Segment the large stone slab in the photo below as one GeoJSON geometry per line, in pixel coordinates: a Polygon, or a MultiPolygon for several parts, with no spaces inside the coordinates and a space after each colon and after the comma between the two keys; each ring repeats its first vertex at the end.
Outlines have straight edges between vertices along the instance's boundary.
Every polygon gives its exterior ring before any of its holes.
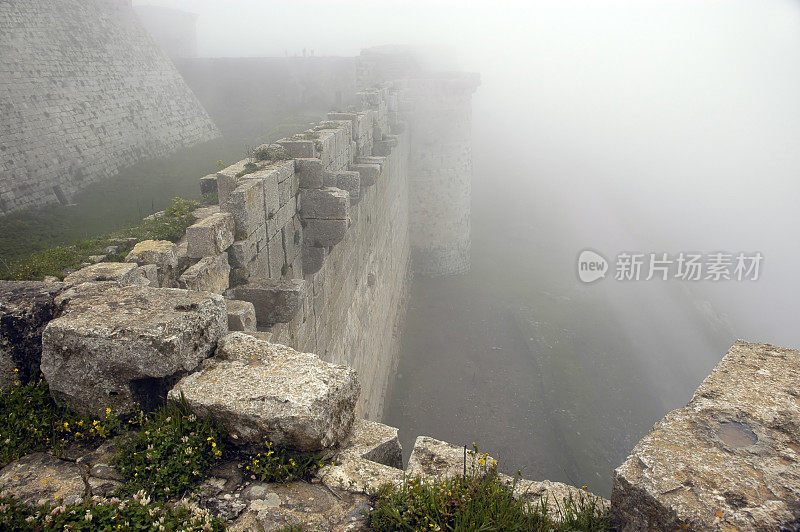
{"type": "Polygon", "coordinates": [[[226,305],[228,316],[228,328],[231,332],[235,331],[256,332],[256,320],[255,309],[252,303],[245,301],[227,299],[226,305]]]}
{"type": "Polygon", "coordinates": [[[66,402],[74,409],[82,414],[105,415],[106,407],[118,412],[133,412],[139,402],[144,409],[152,406],[165,396],[169,386],[183,374],[196,368],[202,360],[213,354],[218,339],[227,332],[227,314],[223,297],[209,293],[138,286],[125,286],[110,282],[81,284],[63,293],[59,298],[63,305],[62,314],[48,324],[42,336],[43,348],[41,368],[55,397],[66,402]]]}
{"type": "Polygon", "coordinates": [[[620,530],[800,530],[800,374],[800,351],[761,344],[740,341],[733,345],[727,354],[700,386],[687,406],[669,413],[636,446],[624,464],[615,471],[612,498],[612,517],[620,530]]]}
{"type": "Polygon", "coordinates": [[[258,324],[265,326],[288,322],[295,316],[301,307],[306,293],[305,281],[298,279],[258,279],[234,288],[233,295],[235,299],[251,302],[254,305],[258,324]]]}
{"type": "Polygon", "coordinates": [[[307,219],[347,219],[349,212],[349,193],[333,186],[319,189],[302,189],[300,192],[300,216],[307,219]]]}
{"type": "Polygon", "coordinates": [[[113,281],[121,284],[142,285],[147,285],[149,282],[143,274],[139,266],[135,263],[127,262],[123,263],[115,262],[103,262],[90,265],[70,274],[64,279],[64,283],[69,286],[74,286],[86,282],[113,281]]]}
{"type": "Polygon", "coordinates": [[[235,226],[233,216],[229,213],[218,212],[207,217],[188,227],[186,231],[187,245],[187,256],[193,258],[202,258],[208,256],[215,256],[225,251],[233,243],[235,226]]]}
{"type": "Polygon", "coordinates": [[[39,373],[42,348],[42,332],[47,323],[52,319],[56,311],[56,305],[54,299],[64,288],[63,283],[46,283],[38,281],[0,281],[0,366],[5,377],[0,377],[0,391],[17,380],[25,382],[39,373]]]}
{"type": "Polygon", "coordinates": [[[282,345],[269,343],[239,331],[228,335],[221,341],[215,358],[207,361],[201,370],[185,377],[169,392],[169,397],[177,399],[183,394],[193,411],[201,415],[209,415],[228,430],[235,443],[260,445],[267,441],[305,451],[314,451],[338,445],[348,436],[355,416],[354,411],[360,388],[355,372],[350,368],[323,362],[316,355],[298,352],[282,345]]]}

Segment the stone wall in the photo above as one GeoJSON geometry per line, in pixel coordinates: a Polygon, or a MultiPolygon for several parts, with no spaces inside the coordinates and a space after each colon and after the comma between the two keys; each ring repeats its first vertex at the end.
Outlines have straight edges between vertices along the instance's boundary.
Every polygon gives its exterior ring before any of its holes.
{"type": "Polygon", "coordinates": [[[146,158],[162,156],[179,148],[211,139],[218,135],[217,129],[169,59],[139,23],[128,0],[27,0],[0,2],[0,175],[0,214],[57,201],[67,203],[72,194],[92,182],[114,175],[119,168],[146,158]]]}

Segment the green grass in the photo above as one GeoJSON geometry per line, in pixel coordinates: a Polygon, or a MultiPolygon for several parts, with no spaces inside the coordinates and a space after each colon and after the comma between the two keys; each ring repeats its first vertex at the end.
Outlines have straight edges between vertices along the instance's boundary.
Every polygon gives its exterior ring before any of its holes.
{"type": "Polygon", "coordinates": [[[109,411],[104,419],[95,419],[80,416],[56,404],[51,397],[47,383],[40,378],[23,385],[18,383],[0,394],[0,467],[29,453],[48,450],[58,456],[64,448],[73,443],[80,442],[88,444],[102,440],[120,432],[121,424],[114,414],[109,411]]]}

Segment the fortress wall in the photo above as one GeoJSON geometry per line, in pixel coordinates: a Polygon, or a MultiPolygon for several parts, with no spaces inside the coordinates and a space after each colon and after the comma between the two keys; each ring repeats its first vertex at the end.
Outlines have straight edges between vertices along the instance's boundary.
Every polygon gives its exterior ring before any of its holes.
{"type": "MultiPolygon", "coordinates": [[[[331,112],[328,119],[308,131],[258,148],[280,154],[281,160],[246,159],[203,179],[204,186],[215,183],[219,199],[219,211],[230,214],[234,227],[234,242],[226,250],[231,273],[227,297],[254,303],[259,331],[269,334],[271,340],[303,351],[318,353],[323,360],[347,365],[357,370],[363,388],[357,413],[373,420],[381,417],[385,392],[399,353],[399,334],[409,288],[410,266],[408,180],[409,139],[397,117],[397,92],[386,87],[368,89],[357,94],[358,108],[349,112],[331,112]]],[[[200,249],[189,240],[187,247],[200,249]]]]}
{"type": "Polygon", "coordinates": [[[182,147],[212,139],[218,135],[217,129],[169,59],[140,25],[129,2],[118,0],[26,0],[0,2],[0,185],[0,214],[57,201],[68,202],[71,195],[92,182],[115,175],[119,168],[143,159],[162,156],[182,147]]]}

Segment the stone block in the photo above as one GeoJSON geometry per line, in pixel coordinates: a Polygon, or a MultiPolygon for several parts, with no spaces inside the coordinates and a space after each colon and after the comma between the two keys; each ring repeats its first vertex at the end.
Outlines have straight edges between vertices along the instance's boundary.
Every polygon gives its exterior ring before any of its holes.
{"type": "Polygon", "coordinates": [[[302,263],[303,275],[310,275],[319,271],[323,264],[328,251],[323,247],[315,247],[303,246],[302,251],[302,263]]]}
{"type": "Polygon", "coordinates": [[[107,407],[119,413],[134,412],[137,402],[145,409],[151,408],[163,399],[169,386],[183,374],[196,368],[201,361],[212,354],[219,338],[227,332],[227,313],[223,297],[209,293],[116,284],[111,282],[83,283],[59,295],[55,303],[64,306],[60,316],[49,323],[42,336],[43,347],[41,369],[50,386],[51,393],[81,414],[104,416],[107,407]]]}
{"type": "Polygon", "coordinates": [[[282,139],[277,141],[278,144],[285,148],[291,157],[295,159],[302,158],[314,158],[318,154],[313,140],[282,139]]]}
{"type": "Polygon", "coordinates": [[[298,188],[320,188],[323,186],[324,172],[322,160],[313,158],[295,159],[295,167],[298,178],[298,188]]]}
{"type": "Polygon", "coordinates": [[[240,240],[247,238],[260,230],[265,232],[265,226],[266,216],[264,198],[264,190],[262,182],[256,179],[241,179],[241,184],[231,192],[225,204],[221,206],[222,210],[233,215],[235,230],[235,239],[240,240]]]}
{"type": "Polygon", "coordinates": [[[360,176],[360,186],[373,186],[381,174],[381,168],[379,164],[371,164],[357,164],[351,165],[351,169],[358,172],[360,176]]]}
{"type": "Polygon", "coordinates": [[[201,370],[181,379],[168,395],[172,398],[185,397],[194,412],[210,417],[224,426],[236,444],[262,445],[266,441],[271,441],[278,445],[306,451],[314,451],[336,446],[348,436],[355,416],[354,411],[360,388],[355,371],[347,367],[323,362],[316,355],[297,352],[287,347],[262,341],[244,333],[236,332],[228,335],[220,342],[215,358],[208,361],[201,370]]]}
{"type": "Polygon", "coordinates": [[[221,253],[214,256],[205,257],[190,267],[179,277],[178,282],[179,287],[187,290],[211,292],[217,294],[222,294],[229,286],[230,266],[228,262],[228,257],[226,253],[221,253]]]}
{"type": "Polygon", "coordinates": [[[283,245],[283,236],[281,232],[279,232],[271,238],[268,243],[269,261],[269,277],[273,277],[276,278],[285,276],[287,265],[283,245]]]}
{"type": "Polygon", "coordinates": [[[146,240],[137,243],[126,257],[125,262],[132,262],[141,266],[151,264],[157,266],[158,270],[158,286],[171,286],[175,275],[178,264],[177,247],[174,243],[162,240],[146,240]]]}
{"type": "Polygon", "coordinates": [[[64,280],[65,285],[70,286],[74,286],[85,282],[112,281],[122,284],[139,285],[148,284],[146,279],[143,275],[141,269],[134,263],[126,263],[111,262],[107,263],[96,263],[81,269],[68,275],[64,280]]]}
{"type": "Polygon", "coordinates": [[[200,181],[200,190],[202,195],[217,194],[218,190],[217,179],[217,174],[211,174],[203,177],[200,181]]]}
{"type": "Polygon", "coordinates": [[[229,259],[232,266],[237,267],[244,267],[248,264],[255,258],[259,251],[259,247],[265,245],[265,239],[257,239],[258,235],[252,235],[246,239],[234,241],[228,250],[229,259]]]}
{"type": "Polygon", "coordinates": [[[303,189],[300,193],[300,216],[306,219],[347,219],[349,212],[349,193],[338,188],[327,187],[319,189],[303,189]]]}
{"type": "Polygon", "coordinates": [[[55,298],[66,286],[61,283],[46,283],[38,281],[0,281],[0,356],[8,384],[17,379],[24,383],[38,375],[42,349],[42,333],[46,325],[54,316],[57,310],[55,298]]]}
{"type": "Polygon", "coordinates": [[[458,475],[463,475],[465,468],[468,475],[484,473],[493,460],[491,456],[480,456],[470,452],[469,448],[465,454],[464,446],[458,446],[426,436],[419,436],[416,440],[406,469],[407,475],[426,477],[431,479],[452,477],[458,475]],[[479,463],[480,458],[484,460],[484,464],[479,463]]]}
{"type": "Polygon", "coordinates": [[[304,280],[298,279],[258,279],[234,288],[233,293],[235,299],[252,302],[254,306],[258,324],[263,326],[289,322],[301,308],[306,292],[306,284],[304,280]]]}
{"type": "Polygon", "coordinates": [[[328,247],[333,246],[338,243],[344,238],[349,226],[349,221],[340,219],[331,220],[323,219],[310,219],[304,221],[303,237],[306,245],[313,247],[328,247]]]}
{"type": "Polygon", "coordinates": [[[731,347],[727,354],[700,386],[687,406],[670,412],[635,447],[626,461],[614,473],[612,497],[612,519],[618,530],[781,530],[796,529],[800,520],[800,422],[800,403],[797,385],[800,380],[800,351],[762,344],[739,341],[731,347]]]}
{"type": "Polygon", "coordinates": [[[359,171],[345,171],[335,174],[337,183],[333,186],[348,192],[351,206],[356,204],[360,201],[361,175],[359,171]]]}
{"type": "Polygon", "coordinates": [[[254,305],[250,302],[237,300],[227,299],[226,304],[228,319],[228,331],[235,331],[256,332],[256,318],[254,305]]]}
{"type": "Polygon", "coordinates": [[[201,258],[220,254],[233,244],[234,238],[235,225],[233,216],[229,213],[220,212],[203,219],[188,227],[186,231],[187,247],[187,256],[193,258],[201,258]]]}
{"type": "Polygon", "coordinates": [[[142,276],[146,281],[141,284],[154,287],[159,287],[158,268],[155,264],[147,264],[149,265],[138,266],[142,276]]]}

